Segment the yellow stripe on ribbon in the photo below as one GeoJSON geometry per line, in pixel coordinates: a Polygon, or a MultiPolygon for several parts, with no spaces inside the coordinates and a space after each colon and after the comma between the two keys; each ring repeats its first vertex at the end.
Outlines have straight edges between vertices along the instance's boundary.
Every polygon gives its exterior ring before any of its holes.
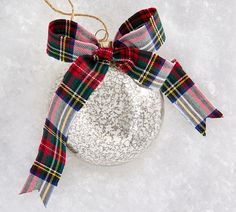
{"type": "Polygon", "coordinates": [[[148,76],[151,69],[152,68],[155,61],[158,56],[157,54],[153,54],[152,58],[149,64],[148,68],[144,73],[144,75],[141,80],[140,83],[143,83],[144,81],[148,76]]]}

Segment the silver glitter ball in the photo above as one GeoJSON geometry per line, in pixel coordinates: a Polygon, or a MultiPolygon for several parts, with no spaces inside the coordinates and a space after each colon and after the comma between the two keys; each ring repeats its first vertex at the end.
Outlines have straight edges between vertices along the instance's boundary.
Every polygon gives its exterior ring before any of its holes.
{"type": "MultiPolygon", "coordinates": [[[[163,105],[163,98],[160,92],[145,88],[139,85],[131,78],[114,67],[111,67],[104,80],[92,94],[84,106],[76,115],[69,129],[67,147],[80,158],[90,163],[98,165],[118,165],[132,160],[140,155],[150,144],[157,136],[160,130],[163,119],[164,112],[163,105]]],[[[62,78],[61,75],[57,82],[57,86],[62,78]]],[[[56,90],[56,85],[51,93],[56,90]]]]}

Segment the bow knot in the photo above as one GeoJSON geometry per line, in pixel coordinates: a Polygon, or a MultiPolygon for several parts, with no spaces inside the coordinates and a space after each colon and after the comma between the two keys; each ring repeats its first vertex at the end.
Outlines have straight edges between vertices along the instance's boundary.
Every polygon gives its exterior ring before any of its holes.
{"type": "Polygon", "coordinates": [[[94,58],[95,60],[105,63],[109,64],[111,61],[113,57],[113,51],[112,47],[100,47],[95,51],[94,58]]]}

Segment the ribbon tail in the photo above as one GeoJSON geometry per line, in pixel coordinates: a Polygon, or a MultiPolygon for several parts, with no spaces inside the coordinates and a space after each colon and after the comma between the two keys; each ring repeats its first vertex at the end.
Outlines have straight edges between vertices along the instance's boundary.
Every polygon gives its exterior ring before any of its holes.
{"type": "Polygon", "coordinates": [[[30,173],[20,193],[19,194],[29,193],[35,190],[39,190],[37,191],[40,192],[40,197],[45,207],[47,206],[48,202],[53,191],[55,187],[54,185],[47,182],[46,182],[40,178],[30,173]]]}
{"type": "Polygon", "coordinates": [[[40,193],[40,196],[42,200],[45,208],[49,200],[52,192],[55,186],[57,186],[62,174],[66,160],[66,153],[67,129],[73,117],[74,113],[67,111],[65,104],[59,96],[55,93],[54,97],[51,102],[50,107],[43,130],[43,135],[38,149],[38,153],[36,158],[32,166],[31,165],[30,173],[20,193],[21,194],[31,192],[37,189],[40,193]]]}
{"type": "Polygon", "coordinates": [[[167,78],[163,84],[161,90],[168,98],[171,102],[186,118],[195,128],[197,130],[204,136],[206,135],[206,118],[222,118],[223,114],[219,110],[214,107],[206,97],[198,88],[195,84],[184,71],[178,62],[175,63],[167,78]]]}
{"type": "Polygon", "coordinates": [[[31,192],[35,190],[38,190],[39,191],[42,185],[43,181],[42,179],[34,175],[30,174],[29,175],[20,193],[19,194],[27,193],[31,192]]]}
{"type": "Polygon", "coordinates": [[[43,130],[43,134],[40,145],[39,144],[38,154],[30,170],[30,173],[20,193],[21,194],[31,192],[38,189],[45,208],[55,187],[57,186],[62,174],[66,160],[66,146],[69,128],[76,114],[85,104],[88,98],[104,78],[109,66],[106,64],[96,62],[91,58],[85,58],[79,57],[70,67],[57,89],[51,102],[49,110],[43,130]]]}
{"type": "Polygon", "coordinates": [[[206,97],[202,93],[195,84],[189,77],[177,61],[169,61],[163,58],[158,55],[153,53],[132,48],[126,49],[120,49],[119,54],[115,52],[114,57],[117,58],[122,55],[128,56],[128,58],[132,58],[132,60],[125,58],[128,61],[125,63],[120,63],[118,59],[118,62],[116,63],[119,68],[128,75],[140,84],[151,89],[156,90],[160,90],[171,102],[200,133],[205,136],[206,134],[206,118],[219,118],[223,117],[222,113],[214,107],[206,97]]]}

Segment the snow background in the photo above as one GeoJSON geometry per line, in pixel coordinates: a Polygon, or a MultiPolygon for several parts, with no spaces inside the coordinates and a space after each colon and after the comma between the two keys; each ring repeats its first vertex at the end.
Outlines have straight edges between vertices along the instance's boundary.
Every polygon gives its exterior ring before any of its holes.
{"type": "MultiPolygon", "coordinates": [[[[1,5],[0,10],[0,112],[0,212],[24,211],[91,212],[144,212],[231,212],[236,210],[236,132],[235,128],[236,112],[235,44],[235,20],[236,2],[231,0],[183,0],[179,1],[171,0],[160,1],[152,0],[98,0],[74,1],[76,11],[93,14],[101,17],[107,23],[112,39],[121,23],[140,9],[154,6],[158,9],[168,40],[158,53],[169,59],[177,58],[187,72],[205,94],[224,114],[224,119],[208,120],[207,137],[203,137],[166,101],[166,110],[164,123],[161,132],[156,140],[139,159],[121,166],[107,167],[101,167],[90,165],[78,159],[68,151],[67,163],[58,187],[53,194],[47,209],[44,208],[37,191],[29,194],[18,195],[28,175],[32,163],[36,156],[43,126],[48,107],[48,96],[55,81],[61,71],[66,71],[69,65],[49,58],[45,52],[47,37],[47,28],[49,21],[65,17],[55,13],[41,1],[29,1],[0,0],[1,5]]],[[[84,18],[74,19],[94,33],[99,27],[97,22],[84,18]]],[[[69,7],[66,1],[59,0],[56,4],[53,0],[54,4],[63,9],[69,11],[69,7]]]]}

